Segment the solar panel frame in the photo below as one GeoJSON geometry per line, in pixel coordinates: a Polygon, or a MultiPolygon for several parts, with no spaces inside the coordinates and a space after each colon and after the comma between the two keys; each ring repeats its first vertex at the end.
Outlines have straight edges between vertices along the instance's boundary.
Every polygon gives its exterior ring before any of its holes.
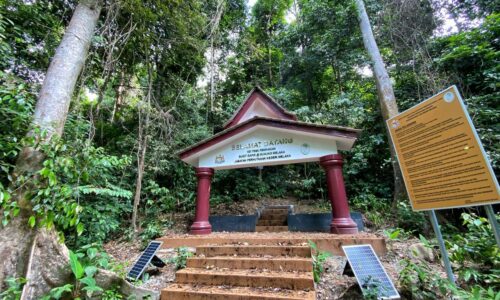
{"type": "Polygon", "coordinates": [[[158,241],[151,241],[136,261],[127,274],[127,278],[134,280],[137,280],[142,274],[147,266],[151,261],[155,255],[155,254],[164,242],[158,241]]]}
{"type": "Polygon", "coordinates": [[[384,288],[379,291],[378,299],[401,299],[401,297],[380,261],[373,248],[369,243],[364,245],[356,245],[342,246],[350,267],[356,278],[363,294],[365,294],[366,287],[364,289],[365,279],[370,277],[378,279],[382,276],[382,286],[384,288]],[[365,257],[358,260],[352,256],[356,254],[349,251],[352,249],[362,249],[366,251],[360,254],[371,254],[372,257],[375,257],[375,261],[372,260],[372,264],[368,266],[364,266],[370,257],[365,257]],[[369,271],[375,271],[371,276],[369,271]],[[366,253],[367,249],[371,253],[366,253]],[[377,264],[373,265],[374,261],[377,264]],[[378,267],[378,270],[374,270],[378,267]],[[385,293],[382,296],[381,293],[385,293]]]}

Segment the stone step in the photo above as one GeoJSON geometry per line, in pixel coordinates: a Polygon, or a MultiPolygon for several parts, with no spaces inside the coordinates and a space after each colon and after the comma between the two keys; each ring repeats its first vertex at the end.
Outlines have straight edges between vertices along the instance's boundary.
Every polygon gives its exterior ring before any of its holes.
{"type": "Polygon", "coordinates": [[[289,258],[278,257],[240,257],[222,256],[220,257],[191,257],[187,259],[187,267],[192,268],[213,269],[217,268],[222,269],[222,268],[231,269],[266,269],[276,271],[293,271],[312,272],[312,258],[288,257],[289,258]]]}
{"type": "Polygon", "coordinates": [[[287,215],[275,214],[267,214],[265,215],[261,215],[259,219],[260,220],[280,220],[287,221],[288,217],[287,215]]]}
{"type": "Polygon", "coordinates": [[[267,289],[244,287],[212,286],[196,285],[172,284],[161,291],[161,300],[169,300],[173,299],[178,300],[257,300],[261,299],[268,300],[282,300],[286,299],[295,300],[315,300],[315,291],[303,291],[267,289]]]}
{"type": "Polygon", "coordinates": [[[229,256],[286,256],[307,257],[311,257],[311,249],[307,246],[280,246],[258,245],[218,245],[216,246],[200,246],[196,248],[196,253],[198,256],[202,255],[206,257],[229,256]]]}
{"type": "Polygon", "coordinates": [[[272,214],[273,215],[288,215],[288,209],[266,209],[262,211],[261,212],[261,216],[266,215],[272,214]]]}
{"type": "Polygon", "coordinates": [[[263,219],[259,219],[256,224],[258,226],[280,226],[287,225],[287,221],[286,219],[282,220],[273,219],[269,220],[263,219]]]}
{"type": "Polygon", "coordinates": [[[286,272],[262,270],[209,270],[193,268],[187,268],[176,272],[176,283],[187,284],[218,285],[222,285],[248,287],[254,287],[275,288],[295,290],[314,290],[314,282],[312,272],[286,272]]]}
{"type": "Polygon", "coordinates": [[[256,226],[256,232],[287,232],[288,230],[288,226],[256,226]]]}

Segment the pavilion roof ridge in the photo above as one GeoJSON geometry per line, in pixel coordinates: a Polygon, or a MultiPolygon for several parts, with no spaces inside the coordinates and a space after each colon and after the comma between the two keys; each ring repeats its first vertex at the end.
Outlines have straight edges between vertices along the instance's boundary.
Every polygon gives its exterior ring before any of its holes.
{"type": "Polygon", "coordinates": [[[274,109],[277,113],[282,115],[284,120],[285,119],[293,120],[297,121],[298,120],[296,115],[286,109],[281,105],[271,96],[263,90],[260,86],[256,85],[247,95],[245,99],[235,111],[229,120],[224,123],[223,126],[225,129],[230,127],[235,126],[234,124],[247,110],[253,102],[255,98],[251,96],[257,92],[260,93],[264,96],[263,98],[270,107],[274,109]]]}

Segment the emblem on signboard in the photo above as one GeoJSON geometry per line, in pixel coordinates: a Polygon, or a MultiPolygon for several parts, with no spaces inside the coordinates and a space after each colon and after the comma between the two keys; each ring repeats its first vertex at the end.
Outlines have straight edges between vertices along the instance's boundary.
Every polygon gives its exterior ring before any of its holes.
{"type": "Polygon", "coordinates": [[[215,157],[215,162],[216,164],[220,164],[225,162],[224,155],[220,154],[215,157]]]}
{"type": "Polygon", "coordinates": [[[446,94],[445,92],[444,98],[445,102],[450,103],[454,100],[455,97],[453,93],[451,92],[447,92],[446,94]]]}
{"type": "Polygon", "coordinates": [[[301,147],[301,150],[300,150],[303,155],[306,155],[310,153],[310,145],[306,143],[303,143],[301,147]]]}
{"type": "Polygon", "coordinates": [[[400,126],[400,122],[397,120],[393,120],[391,124],[392,128],[396,129],[400,126]]]}

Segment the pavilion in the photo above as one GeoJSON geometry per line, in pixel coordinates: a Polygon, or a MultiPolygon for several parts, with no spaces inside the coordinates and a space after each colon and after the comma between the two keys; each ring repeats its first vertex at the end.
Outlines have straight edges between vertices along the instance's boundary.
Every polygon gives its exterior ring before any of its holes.
{"type": "Polygon", "coordinates": [[[211,234],[211,227],[209,220],[209,204],[211,180],[216,170],[288,164],[318,161],[326,173],[328,193],[332,208],[332,220],[330,227],[331,233],[342,234],[352,234],[358,232],[357,225],[351,218],[344,183],[342,171],[343,159],[338,150],[350,150],[361,132],[360,130],[345,127],[308,123],[298,121],[296,115],[286,110],[260,88],[256,87],[248,95],[246,99],[224,126],[224,130],[179,152],[180,158],[185,162],[195,167],[198,180],[195,220],[191,227],[190,234],[211,234]]]}

